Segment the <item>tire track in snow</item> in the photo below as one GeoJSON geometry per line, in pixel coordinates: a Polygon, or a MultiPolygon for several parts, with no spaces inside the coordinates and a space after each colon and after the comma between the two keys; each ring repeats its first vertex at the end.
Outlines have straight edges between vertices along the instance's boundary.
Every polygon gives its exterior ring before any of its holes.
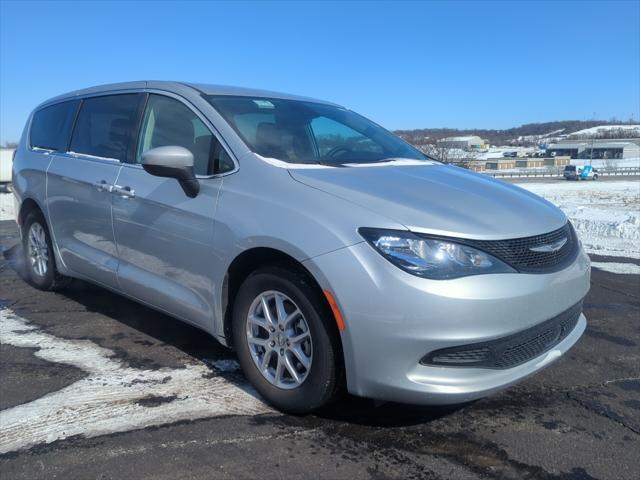
{"type": "MultiPolygon", "coordinates": [[[[37,348],[35,355],[45,361],[73,365],[87,373],[86,377],[64,388],[27,403],[0,411],[0,453],[5,453],[75,436],[91,437],[183,421],[226,415],[254,415],[273,411],[259,399],[252,387],[232,383],[202,364],[191,364],[182,369],[145,370],[128,367],[116,359],[113,351],[101,347],[89,340],[73,340],[56,337],[42,331],[8,309],[0,310],[0,343],[27,348],[37,348]]],[[[226,363],[221,370],[229,369],[226,363]]]]}

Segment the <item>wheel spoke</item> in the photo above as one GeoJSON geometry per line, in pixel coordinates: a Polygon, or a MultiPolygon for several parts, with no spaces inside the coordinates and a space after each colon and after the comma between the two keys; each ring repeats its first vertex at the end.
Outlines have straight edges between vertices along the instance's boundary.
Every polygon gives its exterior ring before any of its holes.
{"type": "Polygon", "coordinates": [[[267,331],[269,330],[269,326],[266,320],[257,316],[254,314],[250,314],[248,319],[250,324],[256,325],[257,326],[267,331]]]}
{"type": "Polygon", "coordinates": [[[275,299],[277,318],[278,323],[281,324],[286,320],[287,316],[286,311],[284,305],[284,297],[280,294],[275,293],[275,299]]]}
{"type": "Polygon", "coordinates": [[[273,354],[273,350],[269,349],[267,350],[266,350],[263,356],[262,361],[260,365],[260,370],[264,373],[265,373],[269,364],[269,361],[272,354],[273,354]]]}
{"type": "Polygon", "coordinates": [[[300,344],[310,336],[309,332],[305,331],[298,335],[289,339],[291,343],[296,345],[300,344]]]}
{"type": "Polygon", "coordinates": [[[277,365],[275,373],[275,379],[276,385],[280,385],[282,382],[282,377],[285,367],[283,359],[281,356],[277,355],[277,365]]]}
{"type": "Polygon", "coordinates": [[[295,382],[300,383],[301,378],[290,359],[288,355],[284,355],[283,360],[284,358],[284,363],[287,370],[295,382]]]}
{"type": "Polygon", "coordinates": [[[266,351],[270,340],[261,338],[249,336],[247,341],[251,344],[263,347],[264,347],[266,351]]]}
{"type": "Polygon", "coordinates": [[[301,311],[298,309],[296,309],[288,315],[284,321],[285,328],[294,320],[299,316],[301,315],[301,311]]]}
{"type": "Polygon", "coordinates": [[[306,356],[306,355],[299,346],[294,347],[289,349],[292,353],[297,359],[304,367],[307,371],[309,369],[310,365],[310,358],[306,356]]]}
{"type": "Polygon", "coordinates": [[[277,322],[273,320],[272,314],[269,308],[267,299],[263,296],[261,299],[262,308],[263,312],[263,315],[267,322],[272,326],[277,324],[277,322]]]}

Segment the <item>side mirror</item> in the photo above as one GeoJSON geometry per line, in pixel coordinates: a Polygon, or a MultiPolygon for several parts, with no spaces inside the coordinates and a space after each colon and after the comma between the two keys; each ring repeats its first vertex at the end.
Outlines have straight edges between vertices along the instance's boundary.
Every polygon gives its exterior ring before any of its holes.
{"type": "Polygon", "coordinates": [[[179,146],[164,146],[151,149],[142,154],[141,163],[145,171],[152,175],[162,177],[175,178],[179,183],[186,195],[192,198],[196,196],[199,192],[200,188],[199,182],[195,176],[193,167],[194,161],[193,154],[186,148],[179,146]]]}

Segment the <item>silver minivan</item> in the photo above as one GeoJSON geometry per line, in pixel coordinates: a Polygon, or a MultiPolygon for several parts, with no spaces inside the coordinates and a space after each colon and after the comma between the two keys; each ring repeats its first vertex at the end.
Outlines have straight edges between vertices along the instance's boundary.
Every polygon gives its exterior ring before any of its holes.
{"type": "Polygon", "coordinates": [[[84,279],[131,298],[204,330],[235,351],[245,375],[267,401],[285,412],[305,413],[329,404],[342,391],[375,399],[422,404],[453,404],[480,398],[513,384],[550,364],[575,344],[587,326],[581,306],[590,284],[590,262],[566,216],[550,203],[522,189],[467,170],[438,163],[369,120],[337,104],[283,94],[238,88],[168,82],[142,81],[91,88],[56,97],[38,106],[29,118],[15,156],[12,181],[29,278],[36,287],[47,290],[61,288],[72,278],[84,279]]]}

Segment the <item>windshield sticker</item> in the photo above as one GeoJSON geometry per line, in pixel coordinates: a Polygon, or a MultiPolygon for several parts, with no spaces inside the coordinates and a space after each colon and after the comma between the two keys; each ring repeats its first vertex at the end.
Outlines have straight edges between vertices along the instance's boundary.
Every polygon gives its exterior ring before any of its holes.
{"type": "Polygon", "coordinates": [[[271,109],[275,108],[274,104],[271,102],[267,100],[253,100],[253,102],[259,107],[257,108],[266,109],[271,109]]]}

